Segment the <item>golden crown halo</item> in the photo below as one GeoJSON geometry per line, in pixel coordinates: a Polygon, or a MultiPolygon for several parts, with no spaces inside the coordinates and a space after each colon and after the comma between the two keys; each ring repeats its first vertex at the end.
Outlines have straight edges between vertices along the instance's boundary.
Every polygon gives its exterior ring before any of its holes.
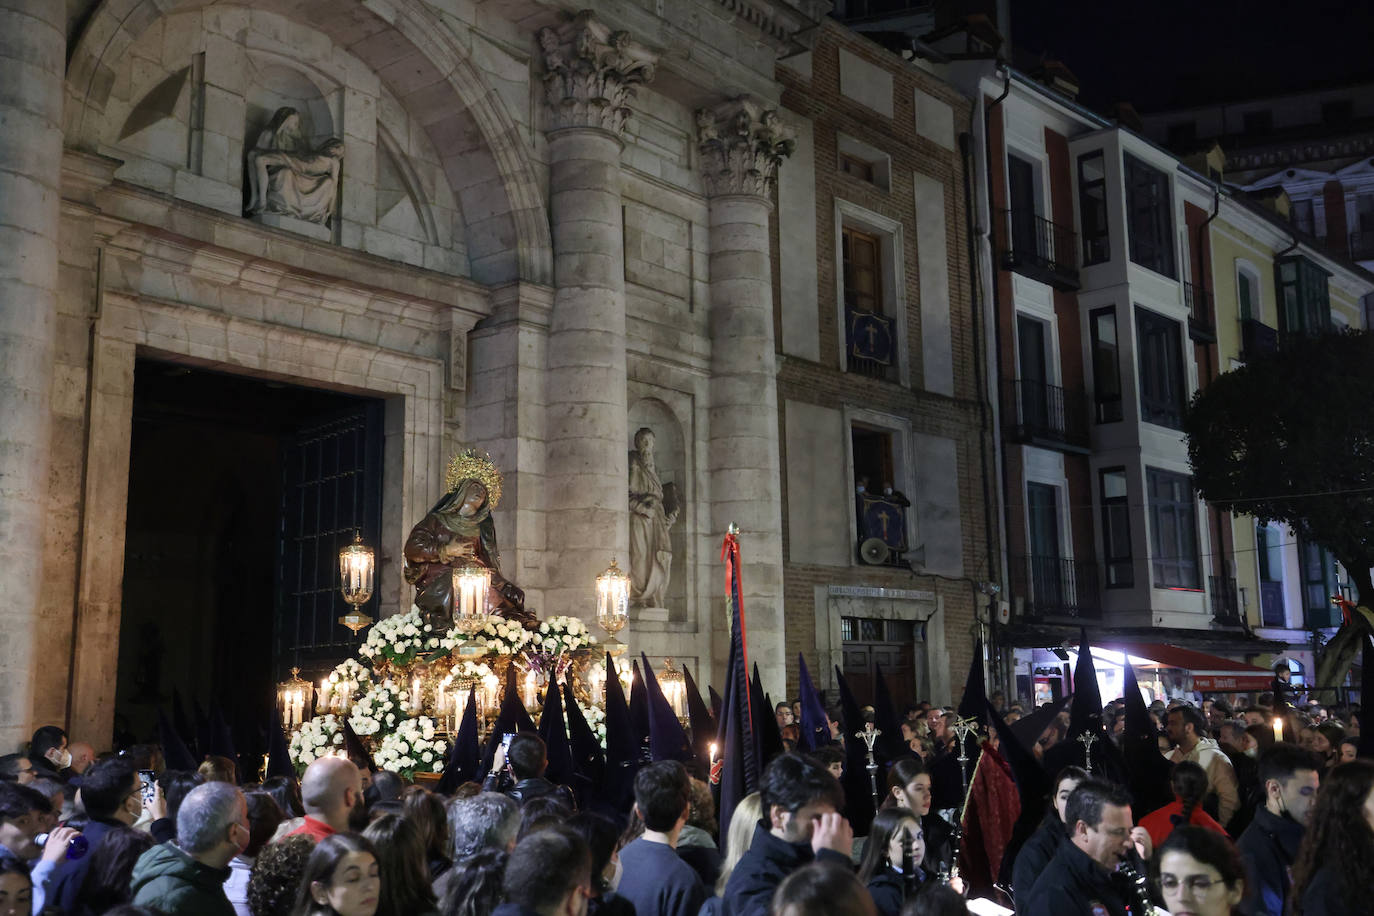
{"type": "Polygon", "coordinates": [[[503,478],[488,453],[469,447],[453,457],[448,467],[446,475],[446,487],[449,492],[454,491],[463,480],[474,479],[480,482],[487,491],[490,508],[495,508],[501,499],[503,478]]]}

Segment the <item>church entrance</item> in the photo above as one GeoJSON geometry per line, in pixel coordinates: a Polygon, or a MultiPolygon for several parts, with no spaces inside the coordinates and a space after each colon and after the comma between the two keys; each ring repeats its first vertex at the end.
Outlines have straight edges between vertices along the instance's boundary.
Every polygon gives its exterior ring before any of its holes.
{"type": "MultiPolygon", "coordinates": [[[[115,744],[154,739],[159,707],[174,716],[179,702],[187,738],[207,740],[206,727],[216,710],[229,728],[242,761],[260,760],[276,684],[297,664],[305,678],[354,653],[358,639],[336,621],[348,608],[338,593],[338,552],[358,532],[374,548],[380,544],[382,483],[383,401],[141,358],[136,363],[117,685],[115,690],[115,744]]],[[[376,596],[363,609],[377,617],[376,596]]]]}

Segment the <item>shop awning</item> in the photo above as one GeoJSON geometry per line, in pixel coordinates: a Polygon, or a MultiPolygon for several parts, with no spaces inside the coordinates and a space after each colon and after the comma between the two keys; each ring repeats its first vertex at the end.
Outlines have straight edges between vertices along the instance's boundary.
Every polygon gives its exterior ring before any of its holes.
{"type": "Polygon", "coordinates": [[[1273,678],[1272,671],[1242,662],[1172,645],[1159,643],[1114,642],[1102,648],[1128,653],[1134,667],[1150,670],[1173,669],[1187,671],[1193,679],[1193,688],[1199,692],[1262,691],[1269,689],[1273,678]]]}

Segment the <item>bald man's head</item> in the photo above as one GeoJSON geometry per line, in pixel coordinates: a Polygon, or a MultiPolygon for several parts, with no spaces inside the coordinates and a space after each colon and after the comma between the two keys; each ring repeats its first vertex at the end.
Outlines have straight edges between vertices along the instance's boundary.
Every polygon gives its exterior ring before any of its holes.
{"type": "Polygon", "coordinates": [[[72,757],[70,769],[80,775],[95,761],[95,751],[89,743],[83,742],[76,742],[70,744],[68,749],[72,757]]]}
{"type": "Polygon", "coordinates": [[[363,799],[360,771],[350,760],[336,757],[323,757],[311,762],[301,782],[302,799],[306,814],[328,824],[335,830],[341,832],[349,830],[351,819],[361,817],[365,823],[366,811],[363,799]]]}

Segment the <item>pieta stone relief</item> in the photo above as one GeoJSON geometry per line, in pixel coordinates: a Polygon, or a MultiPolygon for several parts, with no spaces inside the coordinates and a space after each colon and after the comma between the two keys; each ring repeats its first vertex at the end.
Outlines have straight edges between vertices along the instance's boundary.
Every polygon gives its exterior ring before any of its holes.
{"type": "Polygon", "coordinates": [[[268,125],[259,133],[256,144],[246,153],[250,186],[249,214],[275,213],[326,227],[334,215],[344,147],[343,140],[331,137],[313,149],[302,133],[299,114],[294,108],[282,107],[277,110],[268,125]]]}
{"type": "Polygon", "coordinates": [[[631,600],[640,607],[664,608],[671,574],[673,553],[669,531],[677,521],[681,508],[679,495],[674,484],[661,481],[654,457],[656,438],[652,429],[643,426],[634,435],[634,449],[629,454],[629,500],[630,514],[631,600]]]}

